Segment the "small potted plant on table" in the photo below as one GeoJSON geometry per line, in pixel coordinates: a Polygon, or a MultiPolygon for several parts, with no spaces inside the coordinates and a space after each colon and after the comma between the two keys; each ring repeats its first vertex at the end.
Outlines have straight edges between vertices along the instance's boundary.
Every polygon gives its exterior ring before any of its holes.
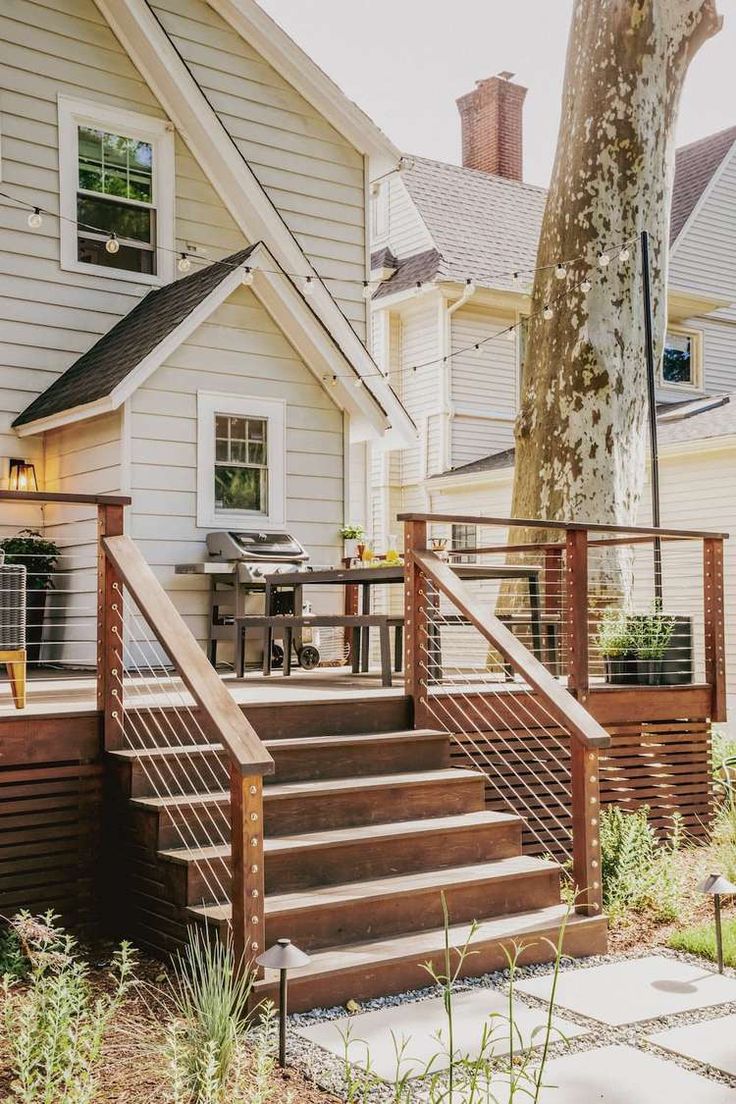
{"type": "Polygon", "coordinates": [[[361,544],[365,534],[364,528],[361,524],[345,523],[340,530],[340,534],[344,542],[344,558],[352,560],[362,555],[361,544]]]}
{"type": "Polygon", "coordinates": [[[38,662],[40,658],[47,592],[54,587],[53,576],[61,551],[56,543],[45,538],[37,530],[23,529],[17,535],[0,540],[0,548],[5,554],[5,564],[23,564],[26,568],[26,649],[28,662],[38,662]]]}

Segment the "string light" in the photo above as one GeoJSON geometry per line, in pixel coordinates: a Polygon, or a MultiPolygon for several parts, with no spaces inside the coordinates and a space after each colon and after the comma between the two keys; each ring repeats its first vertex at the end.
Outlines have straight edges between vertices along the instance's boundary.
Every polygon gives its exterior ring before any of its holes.
{"type": "Polygon", "coordinates": [[[518,284],[520,280],[520,276],[518,272],[513,272],[512,277],[512,283],[516,285],[518,284]]]}
{"type": "Polygon", "coordinates": [[[629,260],[630,256],[630,250],[626,245],[619,251],[619,260],[625,263],[629,260]]]}
{"type": "Polygon", "coordinates": [[[555,277],[559,280],[564,280],[567,275],[567,270],[564,265],[560,263],[556,265],[555,270],[555,277]]]}
{"type": "Polygon", "coordinates": [[[598,264],[601,268],[605,268],[609,266],[610,262],[610,257],[608,253],[603,252],[598,255],[598,264]]]}
{"type": "Polygon", "coordinates": [[[421,281],[417,281],[413,289],[413,293],[416,297],[421,293],[422,289],[422,285],[421,281]]]}
{"type": "Polygon", "coordinates": [[[305,280],[303,289],[304,295],[308,297],[312,295],[314,290],[314,282],[312,276],[307,276],[305,280]]]}
{"type": "Polygon", "coordinates": [[[356,389],[362,387],[364,382],[362,376],[356,376],[353,385],[356,389]]]}
{"type": "Polygon", "coordinates": [[[37,206],[29,215],[27,220],[28,226],[32,229],[37,229],[42,226],[43,220],[40,209],[37,206]]]}
{"type": "Polygon", "coordinates": [[[515,327],[511,327],[506,331],[505,338],[507,342],[511,342],[515,340],[515,327]]]}
{"type": "Polygon", "coordinates": [[[115,233],[113,231],[105,244],[105,250],[110,254],[114,255],[118,253],[120,248],[120,244],[115,233]]]}
{"type": "Polygon", "coordinates": [[[369,300],[372,295],[372,288],[370,282],[364,279],[363,284],[363,288],[362,295],[365,300],[369,300]]]}
{"type": "Polygon", "coordinates": [[[241,279],[241,283],[245,286],[251,286],[254,281],[254,275],[251,267],[245,266],[242,272],[241,279]]]}
{"type": "Polygon", "coordinates": [[[592,289],[592,285],[590,281],[586,278],[579,285],[582,292],[587,295],[592,289]]]}
{"type": "Polygon", "coordinates": [[[470,296],[474,294],[476,290],[476,286],[471,277],[466,280],[466,295],[470,296]]]}
{"type": "Polygon", "coordinates": [[[473,347],[473,351],[476,356],[480,356],[481,355],[483,351],[481,347],[480,343],[476,343],[473,347]]]}
{"type": "Polygon", "coordinates": [[[188,272],[191,268],[191,261],[185,252],[182,252],[177,264],[178,270],[183,273],[188,272]]]}
{"type": "Polygon", "coordinates": [[[554,315],[554,312],[551,306],[547,305],[543,311],[543,318],[548,321],[552,319],[554,315]]]}

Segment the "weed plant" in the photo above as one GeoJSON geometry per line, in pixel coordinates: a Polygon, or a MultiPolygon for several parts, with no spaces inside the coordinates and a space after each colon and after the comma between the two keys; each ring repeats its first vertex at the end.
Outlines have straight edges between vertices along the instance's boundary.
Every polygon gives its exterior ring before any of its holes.
{"type": "Polygon", "coordinates": [[[656,920],[667,921],[677,919],[684,891],[682,867],[679,857],[684,841],[682,819],[675,814],[667,840],[660,840],[648,819],[649,810],[645,807],[635,811],[627,811],[615,805],[602,810],[600,827],[601,865],[604,909],[613,920],[620,919],[629,912],[650,911],[656,920]]]}

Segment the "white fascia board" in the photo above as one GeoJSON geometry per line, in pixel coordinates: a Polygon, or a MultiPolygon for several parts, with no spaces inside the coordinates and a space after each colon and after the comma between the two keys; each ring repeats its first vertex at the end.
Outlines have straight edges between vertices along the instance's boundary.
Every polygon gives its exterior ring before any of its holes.
{"type": "MultiPolygon", "coordinates": [[[[313,277],[313,293],[309,303],[356,371],[364,377],[375,375],[377,368],[365,347],[321,281],[293,235],[270,200],[161,26],[144,0],[95,0],[97,6],[175,126],[248,242],[265,241],[281,267],[288,272],[313,277]]],[[[385,403],[391,425],[407,442],[412,436],[415,427],[396,395],[386,387],[385,403]]]]}
{"type": "Polygon", "coordinates": [[[114,407],[111,396],[109,395],[94,401],[47,416],[14,428],[14,432],[21,438],[39,435],[47,431],[98,416],[113,411],[114,407]]]}
{"type": "Polygon", "coordinates": [[[371,176],[381,175],[398,167],[402,153],[380,129],[341,89],[254,0],[207,0],[210,6],[247,42],[271,64],[278,73],[302,95],[341,134],[360,152],[371,159],[371,176]]]}

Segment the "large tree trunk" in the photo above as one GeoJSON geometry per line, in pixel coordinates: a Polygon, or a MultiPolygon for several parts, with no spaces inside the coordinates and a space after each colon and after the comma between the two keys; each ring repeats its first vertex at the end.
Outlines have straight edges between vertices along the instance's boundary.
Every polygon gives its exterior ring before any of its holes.
{"type": "MultiPolygon", "coordinates": [[[[517,421],[513,517],[575,519],[624,524],[635,523],[645,475],[647,399],[640,259],[637,234],[646,228],[651,236],[655,356],[661,358],[666,320],[666,278],[671,190],[674,167],[674,129],[682,85],[690,61],[702,43],[721,27],[714,0],[575,0],[568,51],[558,146],[536,263],[553,266],[559,259],[585,258],[570,265],[564,282],[556,278],[553,268],[538,272],[534,284],[519,416],[517,421]],[[628,262],[617,258],[618,247],[632,240],[628,262]],[[555,300],[554,316],[546,321],[538,312],[555,300]],[[596,258],[604,249],[610,253],[610,265],[600,268],[596,258]],[[592,290],[575,288],[591,271],[592,290]]],[[[621,561],[612,555],[599,586],[621,592],[621,561]]],[[[537,542],[557,538],[558,532],[515,529],[514,539],[537,542]]]]}

